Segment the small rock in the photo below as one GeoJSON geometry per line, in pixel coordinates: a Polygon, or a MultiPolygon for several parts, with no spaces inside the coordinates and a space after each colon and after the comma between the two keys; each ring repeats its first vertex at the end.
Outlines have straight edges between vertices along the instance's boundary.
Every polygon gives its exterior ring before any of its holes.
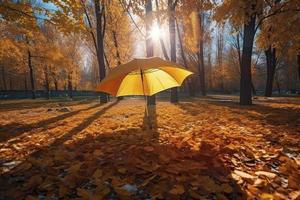
{"type": "Polygon", "coordinates": [[[52,108],[48,108],[47,111],[48,112],[50,112],[54,110],[52,108]]]}

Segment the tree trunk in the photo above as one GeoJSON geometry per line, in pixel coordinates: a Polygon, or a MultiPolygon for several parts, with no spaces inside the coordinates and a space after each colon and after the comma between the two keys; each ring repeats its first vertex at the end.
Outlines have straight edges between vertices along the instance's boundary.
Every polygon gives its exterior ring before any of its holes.
{"type": "Polygon", "coordinates": [[[2,66],[2,79],[4,90],[7,90],[6,80],[5,77],[5,68],[6,67],[2,66]]]}
{"type": "Polygon", "coordinates": [[[267,75],[267,79],[265,91],[265,96],[268,97],[272,96],[272,92],[273,88],[274,77],[276,65],[276,52],[274,48],[269,47],[265,52],[266,58],[267,75]]]}
{"type": "MultiPolygon", "coordinates": [[[[169,19],[169,25],[170,43],[170,54],[171,60],[172,62],[176,62],[176,40],[175,23],[175,5],[173,5],[173,0],[168,0],[169,19]]],[[[177,87],[173,87],[175,88],[171,88],[171,95],[170,102],[173,103],[178,103],[178,92],[177,87]]]]}
{"type": "MultiPolygon", "coordinates": [[[[103,25],[104,22],[102,18],[102,15],[104,15],[104,8],[102,3],[100,9],[100,4],[99,0],[95,0],[95,10],[96,22],[97,42],[97,58],[99,70],[99,75],[100,83],[105,77],[106,70],[105,67],[104,48],[104,34],[104,23],[103,25]]],[[[100,102],[103,103],[107,103],[107,96],[105,93],[101,93],[100,98],[100,102]]]]}
{"type": "Polygon", "coordinates": [[[224,37],[223,32],[221,32],[218,34],[217,47],[217,57],[218,63],[220,70],[221,74],[220,72],[220,90],[223,94],[225,92],[224,83],[224,74],[223,57],[224,41],[224,37]]]}
{"type": "MultiPolygon", "coordinates": [[[[300,54],[297,55],[298,69],[298,73],[299,83],[300,81],[300,54]]],[[[299,93],[300,95],[300,92],[299,93]]]]}
{"type": "Polygon", "coordinates": [[[255,33],[255,27],[256,15],[250,17],[250,21],[246,24],[245,22],[244,27],[243,48],[242,52],[241,69],[240,91],[240,104],[243,105],[251,105],[252,103],[252,98],[251,79],[252,81],[251,74],[251,62],[253,46],[254,39],[255,33]]]}
{"type": "Polygon", "coordinates": [[[46,99],[50,99],[50,94],[49,81],[48,68],[46,64],[44,67],[45,84],[46,95],[46,99]]]}
{"type": "MultiPolygon", "coordinates": [[[[184,64],[184,66],[186,69],[188,65],[187,62],[185,54],[183,47],[182,40],[180,32],[178,23],[176,19],[175,17],[175,20],[176,26],[178,38],[180,46],[180,50],[182,59],[184,64]]],[[[189,96],[194,97],[195,95],[194,88],[193,90],[192,80],[190,79],[187,80],[187,84],[189,95],[189,96]]]]}
{"type": "Polygon", "coordinates": [[[205,76],[204,60],[203,49],[204,51],[203,38],[204,29],[203,31],[203,25],[202,21],[203,21],[202,13],[200,12],[198,13],[199,23],[200,35],[199,39],[199,43],[198,60],[198,64],[200,87],[200,92],[201,96],[206,96],[205,76]]]}
{"type": "Polygon", "coordinates": [[[251,81],[251,87],[253,95],[256,95],[256,91],[255,87],[253,83],[253,81],[251,81]]]}
{"type": "Polygon", "coordinates": [[[73,99],[73,92],[72,89],[73,91],[72,82],[72,76],[70,72],[68,75],[68,95],[70,99],[73,99]]]}
{"type": "Polygon", "coordinates": [[[58,91],[58,81],[55,79],[54,78],[55,91],[58,91]]]}
{"type": "MultiPolygon", "coordinates": [[[[112,34],[115,48],[116,48],[116,55],[118,66],[121,65],[121,59],[119,51],[119,47],[117,38],[117,34],[115,30],[112,30],[112,34]]],[[[123,97],[119,97],[116,99],[121,100],[123,99],[123,97]]]]}
{"type": "Polygon", "coordinates": [[[32,58],[30,50],[28,50],[28,64],[30,77],[31,89],[32,95],[32,99],[35,99],[36,97],[35,85],[34,80],[34,75],[32,63],[31,58],[32,58]]]}
{"type": "Polygon", "coordinates": [[[278,94],[281,94],[280,82],[278,77],[278,73],[276,73],[275,76],[276,83],[278,94]]]}
{"type": "MultiPolygon", "coordinates": [[[[152,38],[150,37],[150,33],[153,21],[152,10],[152,2],[151,0],[147,0],[145,7],[146,15],[146,37],[147,35],[146,42],[146,51],[147,57],[153,57],[154,53],[152,38]]],[[[156,103],[156,99],[155,95],[151,95],[153,96],[147,96],[147,105],[155,105],[156,103]]]]}
{"type": "Polygon", "coordinates": [[[13,90],[12,77],[13,76],[9,76],[9,86],[10,90],[13,90]]]}
{"type": "Polygon", "coordinates": [[[27,76],[25,72],[24,77],[24,81],[25,91],[29,90],[28,89],[27,80],[27,76]]]}

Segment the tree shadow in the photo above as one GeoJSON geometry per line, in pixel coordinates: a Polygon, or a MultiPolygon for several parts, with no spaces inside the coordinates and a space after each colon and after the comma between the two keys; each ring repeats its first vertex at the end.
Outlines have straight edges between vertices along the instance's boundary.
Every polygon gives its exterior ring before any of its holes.
{"type": "Polygon", "coordinates": [[[215,105],[221,107],[225,107],[230,108],[233,113],[241,113],[249,118],[256,120],[262,120],[266,123],[275,126],[295,126],[300,122],[295,119],[300,119],[300,108],[294,107],[274,107],[270,105],[267,104],[267,102],[263,104],[259,102],[249,106],[242,106],[240,105],[236,102],[211,102],[212,105],[215,105]],[[260,115],[255,114],[255,113],[259,113],[260,115]]]}
{"type": "Polygon", "coordinates": [[[47,106],[47,107],[52,106],[56,106],[57,104],[61,106],[69,106],[74,105],[87,104],[91,103],[94,99],[82,100],[77,100],[71,101],[59,99],[53,99],[51,100],[20,100],[9,102],[2,101],[0,104],[0,112],[7,111],[20,110],[20,109],[24,110],[45,107],[45,103],[47,106]]]}
{"type": "MultiPolygon", "coordinates": [[[[222,109],[229,108],[229,113],[231,113],[230,121],[235,124],[242,127],[250,126],[246,120],[245,121],[241,119],[241,116],[246,119],[250,120],[255,124],[259,124],[264,127],[269,132],[262,132],[263,138],[267,141],[272,145],[278,145],[279,148],[285,145],[289,138],[297,138],[300,132],[300,107],[287,106],[283,104],[282,106],[276,106],[269,105],[265,102],[255,102],[255,104],[248,106],[242,106],[237,103],[233,101],[223,102],[204,102],[196,101],[194,102],[187,102],[179,104],[180,108],[185,111],[194,116],[198,115],[200,116],[203,111],[203,105],[209,110],[203,112],[209,112],[210,108],[212,113],[219,113],[221,120],[222,109]],[[211,105],[215,106],[217,107],[211,107],[211,105]],[[291,137],[286,137],[288,135],[291,137]]],[[[296,140],[288,142],[288,147],[291,149],[296,148],[300,145],[296,140]]],[[[284,151],[290,151],[285,148],[284,147],[284,151]]]]}
{"type": "Polygon", "coordinates": [[[77,114],[83,111],[86,111],[94,108],[99,107],[100,104],[96,104],[85,108],[70,112],[57,116],[47,119],[35,123],[29,124],[12,123],[5,125],[0,125],[0,142],[4,142],[12,138],[22,135],[23,133],[31,131],[35,129],[42,128],[43,128],[42,131],[47,129],[47,126],[54,123],[72,116],[77,114]]]}
{"type": "Polygon", "coordinates": [[[9,197],[13,199],[22,199],[29,195],[36,196],[40,195],[56,197],[74,199],[81,195],[79,191],[86,190],[94,192],[96,199],[197,199],[246,199],[246,194],[231,177],[231,169],[227,167],[223,158],[224,151],[214,143],[204,140],[195,148],[184,142],[180,145],[167,140],[162,140],[158,132],[145,130],[143,126],[126,129],[115,130],[111,132],[102,132],[95,134],[85,134],[76,140],[63,143],[87,127],[96,119],[115,104],[104,108],[88,118],[50,146],[39,152],[31,155],[23,164],[1,177],[0,184],[4,186],[0,190],[0,196],[4,198],[9,197]],[[130,187],[135,188],[130,192],[126,192],[123,187],[130,187]],[[96,192],[100,187],[101,193],[96,192]],[[24,167],[29,163],[30,167],[24,167]],[[36,181],[33,177],[39,177],[36,181]]]}

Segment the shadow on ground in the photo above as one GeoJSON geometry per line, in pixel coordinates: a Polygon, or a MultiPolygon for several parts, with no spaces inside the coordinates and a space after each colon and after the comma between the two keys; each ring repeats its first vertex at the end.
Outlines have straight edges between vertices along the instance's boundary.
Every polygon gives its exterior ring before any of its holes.
{"type": "Polygon", "coordinates": [[[227,168],[222,158],[218,156],[223,152],[215,144],[204,140],[196,151],[183,144],[179,147],[169,141],[162,140],[156,128],[152,131],[145,130],[144,126],[129,129],[115,130],[111,132],[99,132],[85,133],[85,129],[89,126],[98,126],[92,122],[118,103],[113,103],[97,112],[89,117],[62,137],[57,139],[53,144],[29,156],[26,161],[10,172],[2,176],[0,182],[2,186],[0,192],[0,199],[23,199],[27,197],[47,197],[69,199],[90,197],[96,199],[185,199],[245,199],[246,195],[231,177],[231,170],[227,168]]]}
{"type": "Polygon", "coordinates": [[[34,123],[30,124],[26,124],[12,123],[5,125],[0,125],[0,133],[1,137],[0,138],[0,142],[4,142],[10,139],[21,135],[26,132],[31,131],[35,129],[42,128],[41,132],[42,131],[47,129],[47,126],[54,123],[65,119],[69,117],[71,117],[83,111],[86,111],[100,106],[100,104],[95,104],[84,109],[80,109],[75,111],[68,112],[64,114],[47,119],[34,123]]]}

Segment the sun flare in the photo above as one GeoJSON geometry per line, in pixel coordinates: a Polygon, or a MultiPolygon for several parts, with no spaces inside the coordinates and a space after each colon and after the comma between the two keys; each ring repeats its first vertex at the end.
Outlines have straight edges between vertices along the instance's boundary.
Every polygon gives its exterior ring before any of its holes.
{"type": "Polygon", "coordinates": [[[154,40],[160,40],[158,39],[163,37],[165,33],[164,29],[160,28],[156,23],[152,28],[150,33],[150,37],[154,40]]]}

